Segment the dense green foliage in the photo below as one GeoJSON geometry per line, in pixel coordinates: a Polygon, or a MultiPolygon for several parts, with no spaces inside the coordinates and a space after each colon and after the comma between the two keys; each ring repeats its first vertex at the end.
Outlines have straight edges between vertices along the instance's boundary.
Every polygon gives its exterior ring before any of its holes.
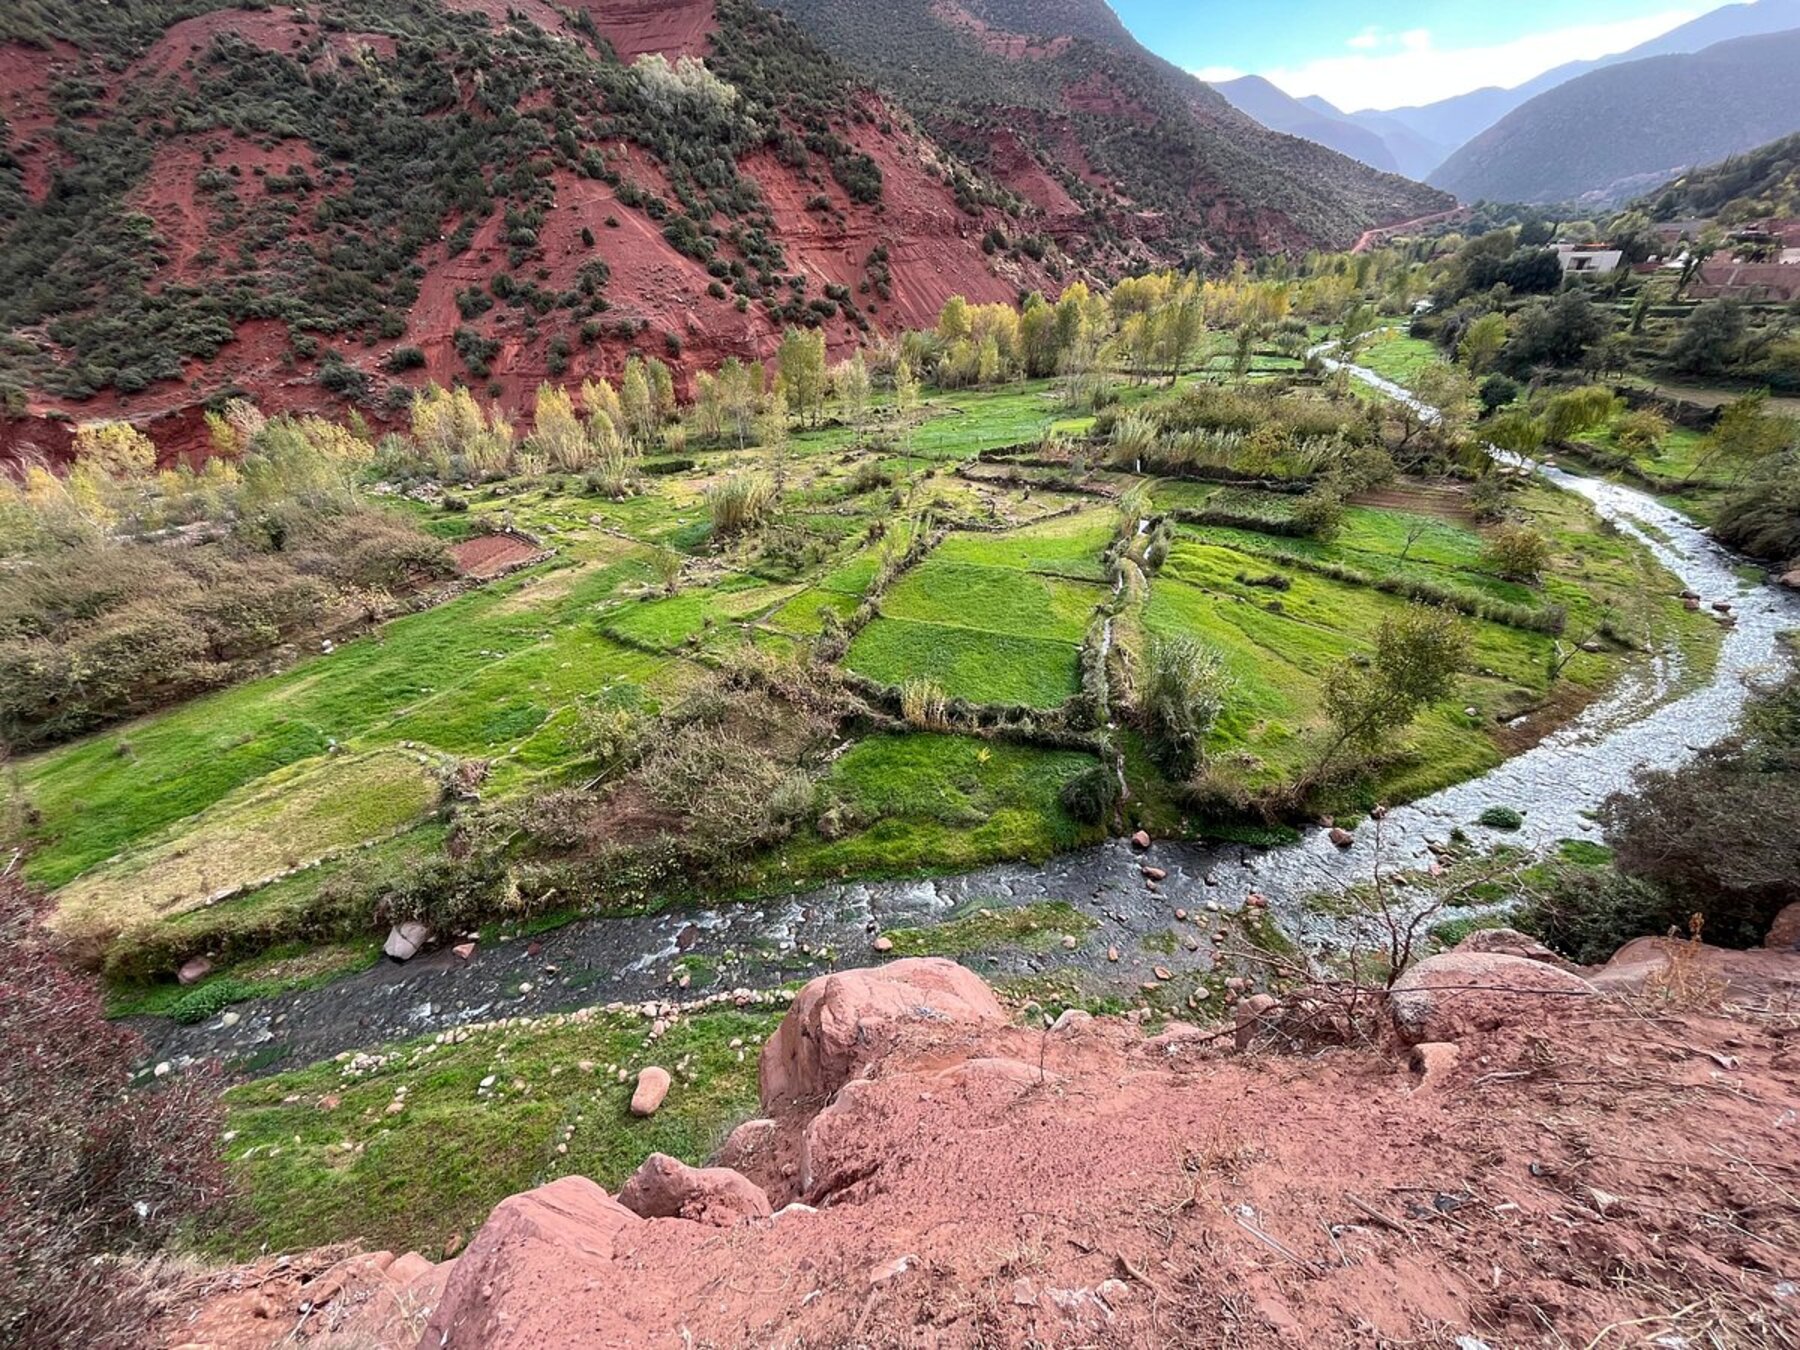
{"type": "Polygon", "coordinates": [[[1716,532],[1723,541],[1753,556],[1782,564],[1800,561],[1800,447],[1777,454],[1758,466],[1742,486],[1730,492],[1719,504],[1716,532]]]}
{"type": "Polygon", "coordinates": [[[1640,205],[1662,220],[1715,216],[1727,223],[1800,215],[1800,134],[1787,136],[1746,152],[1734,154],[1713,165],[1688,173],[1643,199],[1640,205]]]}
{"type": "Polygon", "coordinates": [[[1699,936],[1719,946],[1758,947],[1778,911],[1800,899],[1800,683],[1791,682],[1754,696],[1739,733],[1678,770],[1643,773],[1633,790],[1608,799],[1602,817],[1613,856],[1612,867],[1561,866],[1527,890],[1516,920],[1579,962],[1603,962],[1624,943],[1645,935],[1699,936]]]}
{"type": "Polygon", "coordinates": [[[86,464],[67,483],[35,470],[21,487],[0,484],[0,557],[9,568],[9,584],[0,590],[0,744],[16,749],[63,740],[142,711],[228,683],[286,642],[387,617],[407,595],[452,573],[442,545],[403,518],[363,505],[349,477],[374,448],[318,421],[276,420],[249,437],[241,462],[215,460],[201,476],[182,471],[152,481],[109,477],[98,464],[86,464]],[[183,531],[218,542],[184,542],[183,531]]]}

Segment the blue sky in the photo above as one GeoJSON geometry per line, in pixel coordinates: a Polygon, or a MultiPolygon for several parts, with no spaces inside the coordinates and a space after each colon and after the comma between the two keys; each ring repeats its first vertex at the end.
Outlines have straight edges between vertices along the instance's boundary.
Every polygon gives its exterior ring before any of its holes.
{"type": "Polygon", "coordinates": [[[1585,0],[1577,6],[1562,0],[1384,0],[1378,4],[1320,0],[1110,0],[1115,10],[1141,41],[1165,57],[1212,80],[1257,72],[1294,95],[1319,94],[1347,110],[1427,102],[1489,84],[1513,86],[1565,61],[1591,58],[1627,49],[1701,14],[1724,0],[1585,0]]]}

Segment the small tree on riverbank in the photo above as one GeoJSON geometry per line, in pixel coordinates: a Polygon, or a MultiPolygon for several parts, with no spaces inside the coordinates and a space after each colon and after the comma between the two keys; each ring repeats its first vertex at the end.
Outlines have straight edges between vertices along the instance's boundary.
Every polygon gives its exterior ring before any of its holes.
{"type": "Polygon", "coordinates": [[[1377,753],[1392,735],[1411,723],[1422,710],[1446,698],[1467,661],[1470,641],[1466,625],[1450,609],[1418,604],[1383,620],[1377,635],[1375,656],[1364,664],[1351,658],[1328,672],[1324,682],[1324,704],[1333,730],[1310,780],[1323,783],[1352,754],[1367,756],[1377,753]]]}
{"type": "Polygon", "coordinates": [[[1199,764],[1206,738],[1224,709],[1235,682],[1223,666],[1218,653],[1188,635],[1153,638],[1148,652],[1140,704],[1146,732],[1158,761],[1173,779],[1189,778],[1199,764]]]}

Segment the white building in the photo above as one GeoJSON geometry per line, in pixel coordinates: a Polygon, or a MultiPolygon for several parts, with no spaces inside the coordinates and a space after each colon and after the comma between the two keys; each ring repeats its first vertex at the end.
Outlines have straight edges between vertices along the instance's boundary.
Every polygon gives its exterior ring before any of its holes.
{"type": "Polygon", "coordinates": [[[1615,271],[1623,264],[1623,252],[1618,250],[1593,249],[1563,244],[1555,247],[1565,275],[1577,274],[1586,275],[1605,275],[1615,271]]]}

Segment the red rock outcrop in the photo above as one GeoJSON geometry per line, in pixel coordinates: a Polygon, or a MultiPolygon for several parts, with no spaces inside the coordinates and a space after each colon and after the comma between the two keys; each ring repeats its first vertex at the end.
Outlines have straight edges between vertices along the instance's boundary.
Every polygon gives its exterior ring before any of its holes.
{"type": "MultiPolygon", "coordinates": [[[[244,1311],[245,1293],[172,1319],[167,1340],[246,1348],[306,1337],[289,1305],[307,1287],[317,1323],[364,1346],[477,1347],[868,1345],[1325,1346],[1388,1343],[1589,1344],[1616,1325],[1661,1325],[1679,1307],[1687,1332],[1727,1344],[1780,1344],[1789,1235],[1800,1231],[1800,1205],[1767,1166],[1786,1157],[1800,1075],[1788,1020],[1664,1002],[1653,1020],[1593,992],[1546,998],[1576,976],[1522,957],[1463,951],[1419,982],[1438,1020],[1453,995],[1457,1036],[1395,1056],[1373,1047],[1292,1056],[1232,1052],[1228,1035],[1175,1025],[1153,1039],[1125,1020],[1069,1016],[1048,1030],[1008,1025],[982,983],[946,961],[912,961],[821,978],[802,992],[768,1053],[768,1116],[736,1130],[723,1156],[767,1185],[774,1214],[745,1175],[652,1158],[616,1202],[584,1178],[568,1177],[502,1203],[449,1271],[414,1258],[318,1262],[258,1320],[244,1311]],[[1756,1215],[1727,1232],[1676,1213],[1756,1215]]],[[[1800,959],[1766,950],[1753,955],[1794,968],[1800,959]]]]}
{"type": "Polygon", "coordinates": [[[744,1219],[768,1217],[772,1212],[767,1195],[744,1175],[727,1167],[693,1168],[659,1152],[646,1160],[620,1190],[619,1203],[642,1218],[679,1218],[719,1227],[729,1227],[744,1219]]]}
{"type": "Polygon", "coordinates": [[[767,1110],[792,1109],[792,1103],[826,1099],[905,1036],[944,1042],[964,1041],[970,1033],[1003,1025],[1007,1016],[990,988],[965,967],[938,959],[909,959],[866,970],[843,972],[812,981],[803,989],[786,1018],[764,1048],[759,1065],[761,1097],[767,1110]]]}

